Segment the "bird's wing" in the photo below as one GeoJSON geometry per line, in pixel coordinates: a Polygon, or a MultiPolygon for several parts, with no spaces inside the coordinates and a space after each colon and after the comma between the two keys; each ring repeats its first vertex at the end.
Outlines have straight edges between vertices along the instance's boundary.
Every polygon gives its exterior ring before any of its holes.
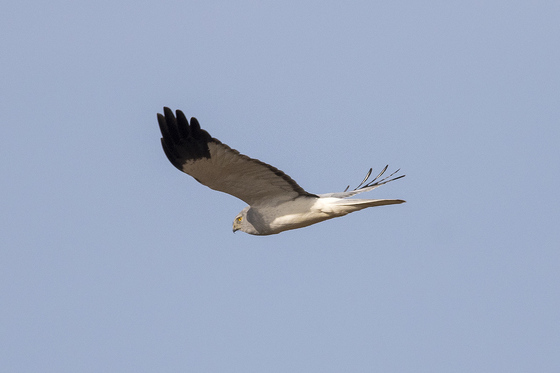
{"type": "Polygon", "coordinates": [[[258,205],[264,203],[274,204],[293,199],[299,196],[316,196],[307,192],[285,173],[270,165],[242,154],[209,135],[206,131],[202,130],[196,118],[191,118],[190,124],[182,111],[176,110],[176,118],[170,108],[164,107],[164,115],[158,113],[158,120],[162,135],[162,146],[170,162],[178,169],[190,175],[201,183],[211,188],[234,196],[244,201],[250,205],[258,205]]]}
{"type": "Polygon", "coordinates": [[[372,181],[367,182],[371,174],[372,169],[370,168],[364,179],[354,190],[348,191],[349,185],[344,192],[329,193],[325,194],[320,194],[319,197],[326,198],[330,197],[339,198],[346,198],[351,197],[357,194],[365,192],[370,191],[380,186],[388,183],[395,180],[405,177],[405,175],[403,175],[391,178],[401,170],[399,169],[392,173],[388,176],[381,178],[388,168],[388,164],[376,177],[371,180],[372,181]]]}

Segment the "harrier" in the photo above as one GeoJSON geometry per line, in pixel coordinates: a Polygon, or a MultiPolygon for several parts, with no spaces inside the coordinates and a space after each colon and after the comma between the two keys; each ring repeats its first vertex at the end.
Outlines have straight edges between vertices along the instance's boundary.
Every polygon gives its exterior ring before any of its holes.
{"type": "Polygon", "coordinates": [[[175,167],[212,189],[235,196],[248,204],[233,220],[233,232],[239,230],[254,235],[269,235],[307,226],[369,207],[405,203],[402,199],[350,199],[356,194],[372,190],[382,185],[405,176],[403,175],[392,178],[399,170],[383,178],[387,165],[375,178],[368,182],[372,169],[370,169],[363,181],[354,190],[334,193],[322,194],[314,194],[307,192],[290,177],[282,171],[270,165],[242,154],[217,140],[201,129],[198,120],[193,117],[189,122],[181,110],[176,110],[176,117],[169,108],[165,107],[164,114],[157,115],[162,136],[161,143],[166,156],[175,167]]]}

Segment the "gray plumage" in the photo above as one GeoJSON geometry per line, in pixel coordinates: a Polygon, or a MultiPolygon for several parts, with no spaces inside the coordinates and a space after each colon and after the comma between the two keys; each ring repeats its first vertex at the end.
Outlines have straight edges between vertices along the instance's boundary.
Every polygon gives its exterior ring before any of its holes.
{"type": "Polygon", "coordinates": [[[282,171],[270,165],[242,154],[217,140],[201,129],[196,117],[189,122],[181,110],[176,110],[176,117],[169,108],[165,107],[164,114],[158,114],[158,120],[162,136],[161,143],[167,157],[176,168],[190,175],[203,184],[215,190],[230,194],[244,201],[248,204],[235,218],[233,224],[233,232],[238,230],[255,235],[268,235],[303,227],[369,207],[405,203],[402,199],[349,199],[354,195],[374,189],[391,181],[404,177],[405,175],[392,178],[399,170],[381,179],[388,167],[384,168],[377,177],[368,182],[372,169],[355,190],[317,195],[306,191],[282,171]]]}

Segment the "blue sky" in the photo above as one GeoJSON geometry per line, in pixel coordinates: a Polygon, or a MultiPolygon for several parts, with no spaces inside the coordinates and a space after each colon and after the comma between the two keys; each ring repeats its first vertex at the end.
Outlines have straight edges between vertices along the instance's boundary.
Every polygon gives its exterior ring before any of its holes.
{"type": "Polygon", "coordinates": [[[560,368],[560,208],[558,188],[560,121],[560,3],[553,1],[318,2],[128,1],[12,1],[0,13],[1,118],[0,155],[0,366],[11,372],[343,372],[557,372],[560,368]],[[405,198],[407,204],[371,209],[267,238],[231,233],[231,222],[245,203],[205,187],[173,168],[161,150],[156,115],[165,105],[195,117],[215,137],[243,153],[279,167],[311,193],[335,192],[360,182],[368,168],[401,168],[407,177],[368,193],[367,198],[405,198]]]}

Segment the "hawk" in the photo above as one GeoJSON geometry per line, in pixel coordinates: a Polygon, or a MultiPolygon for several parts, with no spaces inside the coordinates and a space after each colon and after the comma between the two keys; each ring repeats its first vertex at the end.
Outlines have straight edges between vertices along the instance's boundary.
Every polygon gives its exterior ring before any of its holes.
{"type": "Polygon", "coordinates": [[[370,169],[363,181],[353,190],[326,194],[313,194],[306,191],[284,172],[270,165],[242,154],[210,136],[208,132],[201,129],[197,118],[191,118],[190,123],[182,111],[177,110],[175,116],[170,108],[164,107],[164,113],[157,116],[162,135],[161,144],[168,159],[179,170],[193,177],[200,183],[212,189],[235,196],[248,204],[233,220],[233,232],[240,230],[251,235],[270,235],[307,226],[369,207],[405,203],[400,199],[356,199],[348,198],[357,194],[372,190],[384,184],[401,178],[406,175],[393,177],[399,170],[383,178],[388,166],[384,168],[376,177],[369,181],[372,169],[370,169]]]}

